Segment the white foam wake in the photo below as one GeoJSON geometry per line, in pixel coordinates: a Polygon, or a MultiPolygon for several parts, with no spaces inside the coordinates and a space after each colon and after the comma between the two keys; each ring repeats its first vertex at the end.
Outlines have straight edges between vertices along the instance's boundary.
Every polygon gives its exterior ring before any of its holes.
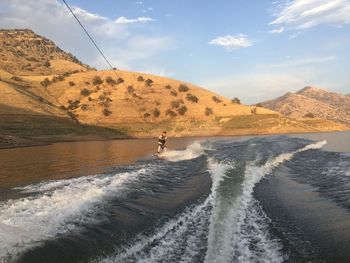
{"type": "Polygon", "coordinates": [[[198,142],[196,141],[190,145],[184,150],[170,150],[161,154],[160,157],[172,162],[176,162],[180,161],[193,159],[198,157],[204,153],[204,149],[202,145],[198,142]]]}
{"type": "Polygon", "coordinates": [[[303,148],[293,152],[281,154],[276,157],[269,160],[262,166],[257,166],[253,163],[248,163],[246,166],[241,192],[234,200],[229,200],[229,202],[218,194],[215,200],[214,208],[211,215],[208,239],[208,246],[205,259],[205,262],[283,262],[283,256],[281,253],[281,246],[278,240],[271,237],[268,230],[268,219],[258,203],[253,196],[253,191],[256,184],[266,175],[272,172],[272,170],[284,162],[292,159],[295,154],[304,151],[312,149],[318,149],[326,145],[326,140],[308,145],[303,148]],[[252,250],[252,243],[255,247],[252,250]]]}
{"type": "Polygon", "coordinates": [[[181,214],[167,222],[152,235],[148,235],[140,234],[130,245],[117,250],[115,255],[100,260],[100,262],[142,262],[146,263],[161,262],[193,262],[195,258],[199,256],[206,248],[206,244],[205,240],[208,232],[209,217],[215,198],[217,192],[217,188],[225,176],[225,172],[233,167],[227,164],[218,164],[211,160],[209,166],[213,181],[211,193],[202,203],[189,207],[181,214]]]}
{"type": "Polygon", "coordinates": [[[133,172],[129,172],[112,175],[100,175],[83,177],[33,185],[22,188],[22,192],[40,192],[37,195],[17,200],[11,200],[0,203],[0,262],[8,258],[13,258],[29,248],[39,245],[41,241],[47,240],[68,232],[76,230],[80,225],[88,222],[91,223],[100,203],[109,196],[117,196],[123,194],[128,188],[128,184],[137,181],[140,176],[149,175],[152,171],[146,167],[133,172]]]}

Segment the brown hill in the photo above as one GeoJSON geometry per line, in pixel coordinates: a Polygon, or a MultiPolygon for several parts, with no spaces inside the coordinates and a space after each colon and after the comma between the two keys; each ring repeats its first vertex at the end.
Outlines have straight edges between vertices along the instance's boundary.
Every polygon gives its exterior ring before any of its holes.
{"type": "Polygon", "coordinates": [[[288,93],[276,99],[264,102],[261,104],[265,107],[279,112],[286,116],[294,118],[303,118],[308,117],[325,119],[349,126],[350,128],[350,98],[347,96],[317,88],[308,86],[295,93],[288,93]]]}
{"type": "Polygon", "coordinates": [[[71,54],[65,52],[58,47],[50,40],[36,34],[32,31],[28,29],[18,30],[20,29],[11,29],[7,30],[0,30],[0,62],[1,60],[0,69],[1,69],[15,75],[42,75],[61,74],[68,71],[73,72],[85,71],[92,69],[88,66],[83,64],[71,54]]]}
{"type": "Polygon", "coordinates": [[[226,98],[197,86],[176,80],[140,73],[117,71],[117,77],[113,71],[96,71],[83,64],[71,55],[56,47],[54,43],[28,30],[2,30],[0,34],[1,51],[0,66],[0,146],[28,144],[28,140],[37,143],[54,141],[157,136],[163,130],[167,130],[171,136],[267,134],[276,133],[342,130],[344,127],[328,121],[312,120],[299,120],[283,117],[278,113],[268,109],[237,104],[226,98]]]}

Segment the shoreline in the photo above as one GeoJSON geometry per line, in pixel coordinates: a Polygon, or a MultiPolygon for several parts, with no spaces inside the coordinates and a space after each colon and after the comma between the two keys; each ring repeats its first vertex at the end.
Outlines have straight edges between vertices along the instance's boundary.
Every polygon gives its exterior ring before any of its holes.
{"type": "MultiPolygon", "coordinates": [[[[6,145],[0,141],[0,150],[5,150],[21,148],[45,146],[62,143],[94,142],[113,141],[138,140],[143,139],[152,139],[156,140],[158,138],[155,136],[143,136],[139,137],[119,138],[99,138],[93,136],[87,139],[82,136],[78,136],[77,140],[73,138],[71,139],[64,139],[64,138],[56,140],[49,141],[33,141],[35,140],[24,142],[22,141],[15,145],[9,145],[11,144],[6,145]]],[[[178,136],[174,137],[170,136],[170,139],[181,139],[204,138],[211,138],[240,137],[263,136],[272,136],[285,135],[316,134],[325,134],[342,132],[346,132],[350,131],[350,127],[349,130],[345,130],[341,131],[337,130],[333,131],[309,131],[293,132],[271,133],[251,133],[243,134],[239,133],[235,134],[236,133],[228,134],[200,135],[178,136]]],[[[14,136],[8,135],[4,136],[9,136],[13,137],[14,136]]],[[[1,136],[5,135],[0,135],[1,136]]]]}

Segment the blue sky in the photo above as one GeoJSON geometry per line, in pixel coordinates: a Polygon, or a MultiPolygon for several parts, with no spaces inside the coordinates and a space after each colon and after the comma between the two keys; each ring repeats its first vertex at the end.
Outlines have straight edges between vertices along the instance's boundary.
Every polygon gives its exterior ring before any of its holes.
{"type": "MultiPolygon", "coordinates": [[[[239,97],[245,103],[250,104],[279,96],[289,91],[296,91],[307,85],[312,85],[338,92],[350,93],[350,50],[350,0],[282,0],[278,1],[256,0],[191,0],[99,0],[67,0],[77,15],[97,41],[107,56],[117,68],[152,73],[178,79],[200,85],[228,97],[239,97]]],[[[60,1],[50,0],[3,0],[0,4],[0,28],[29,28],[52,39],[62,48],[73,53],[81,60],[100,69],[107,67],[105,63],[60,1]]]]}

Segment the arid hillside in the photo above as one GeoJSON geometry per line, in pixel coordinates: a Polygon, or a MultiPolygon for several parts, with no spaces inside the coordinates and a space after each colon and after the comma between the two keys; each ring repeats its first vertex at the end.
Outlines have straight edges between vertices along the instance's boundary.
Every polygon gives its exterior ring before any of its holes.
{"type": "Polygon", "coordinates": [[[318,118],[330,120],[350,127],[350,98],[349,96],[327,91],[319,88],[308,86],[295,93],[288,93],[276,99],[261,103],[265,107],[277,111],[286,116],[294,118],[318,118]]]}
{"type": "Polygon", "coordinates": [[[1,59],[0,69],[4,70],[15,75],[41,75],[62,74],[66,72],[78,72],[92,69],[88,66],[83,64],[71,54],[65,52],[58,47],[50,40],[44,37],[38,35],[28,29],[15,29],[11,30],[0,30],[0,61],[1,59]]]}
{"type": "Polygon", "coordinates": [[[83,64],[70,54],[64,52],[51,41],[34,33],[30,30],[0,30],[0,147],[24,145],[30,143],[41,143],[57,141],[85,140],[136,137],[155,137],[163,130],[167,130],[170,136],[194,136],[259,134],[266,134],[344,130],[344,126],[329,121],[313,119],[299,120],[285,117],[274,111],[261,107],[241,105],[238,99],[231,100],[200,87],[177,80],[141,73],[122,71],[97,71],[83,64]]]}

